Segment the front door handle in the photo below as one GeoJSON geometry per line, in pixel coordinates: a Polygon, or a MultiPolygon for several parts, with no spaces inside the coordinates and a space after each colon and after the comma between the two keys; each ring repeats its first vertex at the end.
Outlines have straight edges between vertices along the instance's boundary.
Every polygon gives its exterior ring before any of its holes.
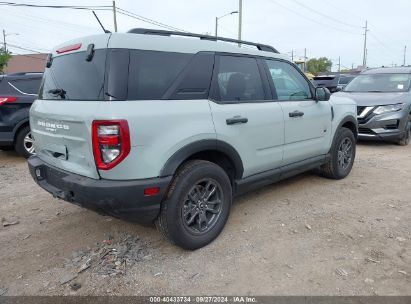
{"type": "Polygon", "coordinates": [[[248,122],[248,118],[243,117],[239,116],[235,116],[235,117],[227,119],[226,120],[226,124],[228,125],[239,124],[243,124],[248,122]]]}
{"type": "Polygon", "coordinates": [[[289,117],[293,118],[297,117],[301,117],[304,116],[304,112],[302,112],[297,110],[293,112],[291,112],[289,113],[289,117]]]}

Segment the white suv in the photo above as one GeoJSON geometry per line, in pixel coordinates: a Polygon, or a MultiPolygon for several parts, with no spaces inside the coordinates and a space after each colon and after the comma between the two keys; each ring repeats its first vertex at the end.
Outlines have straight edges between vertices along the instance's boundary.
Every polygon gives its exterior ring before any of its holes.
{"type": "Polygon", "coordinates": [[[357,132],[356,105],[350,98],[331,98],[327,89],[315,88],[294,64],[270,46],[236,40],[176,32],[141,29],[133,29],[127,33],[95,35],[69,42],[56,48],[49,57],[39,96],[31,108],[30,122],[37,155],[29,159],[29,167],[34,180],[43,188],[57,197],[76,204],[115,216],[138,222],[156,222],[158,228],[174,243],[186,249],[195,249],[204,246],[217,237],[225,225],[234,196],[308,170],[316,169],[327,177],[339,179],[348,175],[354,163],[357,132]]]}

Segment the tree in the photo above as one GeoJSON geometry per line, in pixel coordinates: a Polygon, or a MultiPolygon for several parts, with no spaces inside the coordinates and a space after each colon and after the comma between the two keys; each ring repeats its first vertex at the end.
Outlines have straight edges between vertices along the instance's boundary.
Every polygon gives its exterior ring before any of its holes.
{"type": "Polygon", "coordinates": [[[308,61],[307,62],[307,69],[309,73],[316,75],[319,73],[324,72],[330,71],[332,66],[332,61],[325,57],[321,57],[319,58],[313,58],[308,61]]]}
{"type": "Polygon", "coordinates": [[[11,57],[11,54],[7,51],[2,48],[0,50],[0,72],[3,72],[3,70],[7,64],[7,63],[11,57]]]}

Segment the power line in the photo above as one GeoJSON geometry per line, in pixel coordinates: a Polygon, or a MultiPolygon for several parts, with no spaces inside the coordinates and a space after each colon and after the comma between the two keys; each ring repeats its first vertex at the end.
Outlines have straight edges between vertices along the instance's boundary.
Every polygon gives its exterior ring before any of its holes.
{"type": "Polygon", "coordinates": [[[175,31],[188,32],[186,31],[178,28],[149,18],[141,16],[127,10],[117,7],[118,13],[128,16],[135,19],[158,26],[164,28],[175,31]]]}
{"type": "Polygon", "coordinates": [[[22,3],[8,2],[0,1],[0,5],[11,6],[29,7],[34,8],[41,8],[68,9],[89,10],[107,10],[111,9],[111,6],[71,6],[51,5],[44,5],[26,4],[22,3]]]}
{"type": "Polygon", "coordinates": [[[8,47],[12,47],[18,49],[32,52],[40,54],[44,54],[44,52],[42,52],[28,48],[23,47],[8,43],[7,44],[8,47]]]}
{"type": "Polygon", "coordinates": [[[294,14],[299,16],[310,21],[326,27],[331,28],[338,31],[343,32],[354,35],[360,35],[362,34],[352,32],[329,25],[326,24],[318,21],[314,19],[308,17],[303,14],[296,11],[273,0],[269,0],[269,1],[278,6],[282,7],[282,8],[291,12],[294,14]]]}
{"type": "Polygon", "coordinates": [[[8,9],[2,8],[2,10],[10,12],[10,14],[4,14],[3,19],[9,19],[9,22],[15,21],[15,17],[14,20],[8,17],[15,15],[26,20],[34,20],[30,25],[24,22],[14,22],[12,27],[19,28],[28,28],[33,31],[44,32],[44,26],[47,26],[47,32],[50,32],[58,34],[61,33],[61,29],[72,32],[85,34],[85,30],[87,33],[91,33],[91,28],[94,32],[98,29],[87,26],[82,26],[62,21],[59,21],[51,19],[47,19],[40,17],[32,15],[26,13],[22,7],[18,9],[22,11],[17,12],[12,9],[8,9]],[[45,25],[45,23],[52,24],[52,26],[45,25]],[[37,21],[41,20],[41,22],[37,21]]]}
{"type": "Polygon", "coordinates": [[[302,7],[323,17],[333,21],[341,24],[347,26],[357,29],[361,28],[360,26],[356,26],[339,20],[321,12],[314,9],[304,4],[303,4],[296,0],[293,0],[294,2],[302,7]]]}

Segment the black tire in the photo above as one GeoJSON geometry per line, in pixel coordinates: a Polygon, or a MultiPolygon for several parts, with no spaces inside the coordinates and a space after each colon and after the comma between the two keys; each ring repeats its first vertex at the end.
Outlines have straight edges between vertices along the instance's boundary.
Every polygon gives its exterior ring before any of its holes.
{"type": "Polygon", "coordinates": [[[156,221],[156,225],[160,232],[173,243],[185,249],[194,250],[205,246],[214,240],[220,233],[223,229],[228,218],[232,202],[232,189],[230,181],[224,170],[216,164],[207,161],[199,160],[194,160],[186,163],[178,170],[172,182],[166,199],[162,204],[160,214],[156,221]],[[216,186],[214,192],[211,190],[205,191],[206,187],[210,189],[212,185],[216,186]],[[207,200],[204,200],[208,193],[213,193],[207,200]],[[204,222],[204,214],[207,222],[204,222]],[[200,213],[202,219],[200,222],[200,213]]]}
{"type": "Polygon", "coordinates": [[[405,130],[405,134],[403,138],[397,142],[401,146],[406,146],[410,143],[411,133],[411,125],[409,122],[406,126],[405,130]]]}
{"type": "Polygon", "coordinates": [[[355,159],[356,149],[356,140],[354,135],[352,131],[347,128],[343,127],[338,130],[335,136],[330,152],[330,157],[327,163],[320,167],[320,174],[325,177],[336,180],[345,178],[350,172],[352,168],[355,159]],[[344,145],[349,143],[351,145],[351,149],[344,155],[344,145]]]}
{"type": "Polygon", "coordinates": [[[32,154],[25,146],[25,137],[29,135],[31,131],[29,126],[26,126],[19,131],[16,137],[15,144],[14,142],[14,147],[16,151],[19,155],[23,157],[28,158],[33,155],[34,155],[34,149],[32,154]]]}

